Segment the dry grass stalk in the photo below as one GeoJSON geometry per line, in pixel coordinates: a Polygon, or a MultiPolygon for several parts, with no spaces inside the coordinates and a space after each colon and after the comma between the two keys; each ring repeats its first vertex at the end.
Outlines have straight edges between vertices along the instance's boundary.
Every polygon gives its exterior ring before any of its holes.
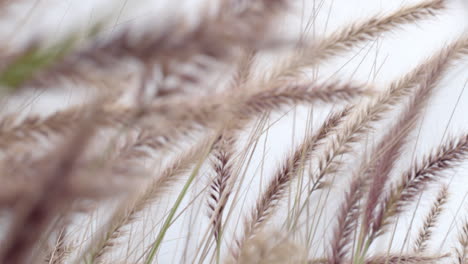
{"type": "Polygon", "coordinates": [[[443,208],[447,201],[448,197],[448,186],[443,186],[438,195],[429,213],[426,217],[423,226],[420,231],[417,239],[414,246],[414,251],[418,254],[424,253],[427,248],[427,244],[431,237],[433,229],[435,228],[438,221],[442,212],[443,208]]]}
{"type": "Polygon", "coordinates": [[[278,69],[278,76],[285,73],[290,74],[303,67],[315,65],[330,58],[351,50],[360,44],[370,41],[384,33],[406,25],[412,24],[417,22],[434,16],[446,7],[446,0],[431,0],[429,1],[424,1],[416,5],[402,8],[393,13],[386,16],[375,16],[363,22],[353,24],[337,31],[325,38],[315,41],[311,44],[304,44],[305,47],[296,55],[278,69]]]}
{"type": "MultiPolygon", "coordinates": [[[[102,160],[102,157],[83,155],[77,163],[73,173],[62,187],[62,191],[72,197],[79,197],[85,200],[99,200],[107,198],[110,196],[115,196],[116,192],[122,194],[128,191],[129,187],[139,182],[143,177],[140,175],[146,175],[146,171],[137,166],[124,166],[130,164],[116,164],[111,160],[102,160]]],[[[0,170],[3,184],[0,188],[1,193],[0,198],[0,208],[3,210],[10,210],[22,205],[22,200],[34,199],[36,192],[41,192],[38,188],[42,184],[31,184],[37,181],[41,183],[43,175],[38,174],[38,169],[44,161],[54,156],[48,150],[47,154],[35,157],[29,153],[14,153],[3,158],[0,162],[0,170]]],[[[75,210],[74,206],[68,209],[75,210]]]]}
{"type": "MultiPolygon", "coordinates": [[[[332,136],[327,148],[324,152],[321,157],[318,170],[313,176],[314,181],[321,182],[325,175],[335,172],[339,164],[336,158],[347,153],[352,149],[351,144],[360,140],[361,136],[372,128],[372,123],[376,122],[382,119],[383,115],[387,113],[405,96],[411,93],[411,91],[422,79],[430,85],[432,80],[435,82],[440,75],[446,71],[453,61],[460,58],[460,56],[468,54],[468,35],[459,39],[433,56],[428,60],[400,79],[391,83],[388,89],[383,91],[375,96],[373,100],[361,107],[356,107],[353,118],[349,118],[343,126],[342,130],[333,137],[332,136]],[[426,78],[427,75],[432,76],[434,77],[426,78]]],[[[309,192],[309,196],[314,191],[313,187],[309,192]]]]}
{"type": "Polygon", "coordinates": [[[61,222],[62,227],[58,229],[58,234],[56,240],[55,238],[55,243],[54,247],[48,254],[45,259],[45,262],[51,264],[60,264],[65,263],[66,258],[68,257],[71,252],[72,254],[72,247],[67,240],[67,224],[63,218],[58,221],[61,222]]]}
{"type": "Polygon", "coordinates": [[[414,94],[413,94],[409,104],[401,115],[399,120],[382,138],[371,155],[375,158],[369,166],[369,178],[373,180],[368,193],[367,203],[363,217],[363,232],[366,233],[372,228],[372,222],[375,217],[375,211],[378,204],[382,199],[381,195],[389,178],[391,170],[395,165],[397,159],[401,154],[402,149],[406,142],[410,133],[411,133],[428,102],[433,92],[441,77],[449,65],[449,56],[438,59],[435,64],[429,64],[426,68],[426,73],[414,94]]]}
{"type": "Polygon", "coordinates": [[[76,164],[94,131],[91,119],[83,125],[83,130],[78,133],[58,151],[49,157],[49,161],[45,160],[38,164],[39,175],[44,177],[41,187],[33,198],[23,202],[17,209],[17,213],[13,225],[10,229],[7,242],[2,253],[2,263],[8,263],[17,264],[28,262],[29,255],[35,243],[60,211],[62,211],[67,204],[65,203],[73,201],[77,197],[71,197],[64,192],[66,186],[70,176],[76,168],[76,164]],[[75,151],[68,151],[71,149],[75,151]]]}
{"type": "Polygon", "coordinates": [[[137,215],[141,212],[153,201],[162,196],[165,191],[196,163],[199,159],[201,154],[209,143],[210,139],[207,141],[203,141],[193,147],[178,157],[170,164],[154,179],[150,182],[143,192],[138,194],[136,198],[130,202],[124,204],[114,212],[110,222],[104,226],[106,226],[103,234],[99,235],[98,236],[91,246],[93,251],[91,258],[96,261],[100,261],[111,248],[116,245],[115,241],[125,233],[123,229],[137,219],[137,215]]]}
{"type": "Polygon", "coordinates": [[[337,218],[338,222],[333,234],[331,245],[331,252],[327,263],[332,264],[336,264],[343,263],[344,260],[349,257],[349,251],[353,249],[351,248],[353,236],[358,224],[360,213],[360,202],[365,189],[365,177],[361,175],[353,177],[349,190],[346,192],[344,200],[340,207],[337,218]]]}
{"type": "MultiPolygon", "coordinates": [[[[89,109],[90,105],[86,104],[85,106],[80,106],[71,108],[57,112],[46,117],[30,116],[18,122],[15,114],[5,116],[0,127],[0,149],[5,150],[12,148],[16,145],[28,145],[36,143],[41,138],[47,139],[61,136],[62,137],[68,135],[84,121],[89,114],[89,109]]],[[[125,125],[136,112],[129,109],[122,109],[112,110],[103,108],[103,109],[98,108],[95,112],[96,118],[95,125],[100,127],[125,125]]]]}
{"type": "Polygon", "coordinates": [[[364,232],[370,227],[370,223],[373,219],[374,211],[380,199],[380,196],[383,191],[391,170],[395,166],[396,160],[400,155],[408,135],[414,127],[422,109],[428,101],[431,90],[429,86],[421,86],[413,97],[408,107],[404,112],[397,123],[382,137],[380,141],[372,151],[370,155],[372,158],[367,163],[365,158],[357,175],[353,181],[340,211],[338,219],[338,225],[335,231],[335,235],[332,241],[332,256],[329,263],[338,263],[349,254],[349,246],[352,240],[352,232],[357,227],[359,215],[359,203],[365,185],[371,180],[370,188],[367,191],[367,198],[362,217],[364,232]]]}
{"type": "Polygon", "coordinates": [[[423,1],[412,6],[401,8],[391,14],[384,16],[376,16],[364,22],[351,25],[333,34],[328,38],[322,41],[318,41],[317,46],[321,52],[316,54],[317,56],[316,60],[324,60],[341,52],[347,50],[349,50],[359,44],[369,41],[378,36],[393,29],[412,24],[418,21],[433,17],[446,7],[446,0],[430,0],[428,1],[423,1]]]}
{"type": "MultiPolygon", "coordinates": [[[[162,27],[145,31],[136,36],[132,36],[132,28],[127,28],[115,36],[102,40],[98,39],[90,41],[86,48],[69,53],[58,63],[36,75],[30,84],[37,86],[47,87],[48,84],[57,82],[58,78],[63,77],[95,82],[89,72],[90,67],[99,72],[98,77],[113,69],[124,58],[130,58],[138,61],[142,67],[147,67],[156,63],[161,67],[164,76],[175,75],[188,82],[198,82],[199,78],[195,75],[186,75],[182,73],[177,73],[175,68],[171,65],[175,62],[182,63],[192,61],[198,57],[204,57],[214,61],[221,61],[226,62],[235,58],[240,48],[247,49],[266,49],[284,46],[284,42],[268,36],[273,21],[277,13],[285,9],[285,0],[276,0],[274,1],[259,1],[240,12],[229,12],[218,15],[201,14],[203,19],[194,26],[189,26],[185,19],[175,19],[168,22],[164,22],[162,27]]],[[[195,64],[200,70],[207,70],[207,65],[195,64]]]]}
{"type": "MultiPolygon", "coordinates": [[[[115,91],[116,96],[96,107],[95,102],[55,113],[47,117],[28,117],[20,121],[15,113],[0,120],[0,170],[4,186],[0,186],[0,209],[14,216],[4,244],[0,262],[17,264],[34,261],[33,257],[44,254],[49,263],[64,263],[71,249],[67,242],[68,226],[58,226],[58,219],[69,216],[73,209],[67,206],[86,200],[96,201],[112,191],[120,192],[119,186],[112,183],[127,177],[138,183],[135,175],[153,176],[128,194],[101,229],[90,234],[92,240],[78,251],[78,261],[107,262],[112,250],[121,250],[119,241],[146,210],[149,204],[165,195],[192,167],[196,167],[161,228],[155,242],[143,256],[148,264],[159,251],[166,232],[177,219],[176,213],[206,156],[211,152],[213,180],[208,189],[209,228],[204,238],[198,237],[195,261],[222,261],[224,216],[228,201],[239,202],[230,196],[236,184],[242,184],[234,168],[243,168],[244,160],[235,158],[237,137],[254,118],[300,104],[353,103],[329,117],[315,133],[306,137],[280,165],[244,221],[240,238],[232,241],[233,261],[239,263],[438,263],[448,256],[427,254],[426,249],[448,195],[447,187],[443,188],[425,221],[411,254],[399,253],[367,252],[373,241],[384,232],[397,216],[407,211],[409,206],[431,183],[443,177],[443,173],[464,161],[468,155],[468,134],[448,141],[428,156],[408,169],[396,186],[388,186],[390,176],[415,125],[432,92],[442,77],[454,63],[468,54],[468,35],[464,35],[437,52],[419,66],[378,93],[363,85],[335,80],[327,82],[303,81],[295,75],[302,67],[312,67],[392,30],[436,15],[446,7],[447,0],[427,0],[398,10],[388,15],[373,17],[361,23],[355,23],[309,44],[300,43],[297,53],[265,80],[256,80],[252,73],[256,56],[265,50],[292,47],[290,42],[275,34],[275,23],[289,3],[285,0],[224,0],[215,16],[202,12],[202,18],[193,26],[173,20],[156,30],[144,30],[138,37],[127,28],[109,38],[101,39],[96,35],[90,35],[86,44],[77,47],[73,41],[49,61],[48,57],[19,83],[22,88],[32,84],[43,87],[57,85],[62,79],[83,81],[94,86],[132,60],[141,69],[143,78],[134,105],[126,107],[114,104],[121,91],[115,91]],[[408,96],[413,96],[397,121],[360,163],[338,212],[328,255],[308,257],[319,252],[314,248],[301,248],[285,237],[269,232],[261,232],[286,196],[289,185],[297,178],[313,155],[317,155],[318,165],[305,192],[294,204],[294,210],[288,211],[288,221],[296,221],[290,231],[298,231],[298,221],[311,199],[311,194],[322,187],[328,175],[339,172],[346,160],[339,158],[350,153],[369,131],[408,96]],[[219,84],[219,92],[185,93],[189,88],[222,73],[214,65],[237,65],[236,74],[222,77],[232,81],[226,89],[219,84]],[[139,168],[157,160],[168,150],[174,152],[182,140],[195,140],[194,133],[204,134],[189,150],[179,154],[155,175],[139,168]],[[114,141],[98,142],[112,145],[125,136],[125,143],[100,152],[96,155],[90,140],[107,131],[118,132],[114,141]],[[67,231],[58,233],[56,247],[45,253],[44,242],[59,228],[67,231]],[[157,67],[160,71],[157,90],[151,94],[146,84],[157,67]],[[45,157],[33,158],[45,141],[53,151],[47,150],[45,157]],[[166,84],[173,76],[179,79],[174,88],[166,84]],[[194,72],[186,72],[179,66],[194,66],[194,72]],[[216,241],[216,250],[212,251],[212,240],[209,230],[216,241]],[[108,181],[108,190],[102,189],[102,181],[108,181]],[[369,101],[354,102],[371,96],[369,101]],[[33,185],[30,176],[38,176],[33,185]]],[[[42,49],[32,40],[31,45],[15,54],[0,55],[6,58],[0,67],[1,78],[8,79],[11,68],[16,75],[15,62],[42,49]]],[[[460,236],[457,257],[459,263],[465,263],[468,240],[466,224],[460,236]]],[[[307,226],[307,244],[314,244],[315,234],[310,234],[307,226]]],[[[184,261],[189,259],[189,238],[184,249],[184,261]]],[[[313,221],[319,223],[322,213],[314,212],[313,221]]],[[[128,262],[133,249],[128,248],[126,258],[119,261],[128,262]]]]}
{"type": "MultiPolygon", "coordinates": [[[[96,125],[100,127],[124,127],[130,124],[139,124],[144,127],[146,123],[152,123],[157,122],[159,129],[139,138],[140,145],[156,143],[154,138],[164,138],[168,146],[175,140],[197,127],[215,127],[226,120],[226,115],[232,115],[236,118],[251,120],[261,113],[270,111],[279,110],[283,107],[301,103],[313,103],[320,102],[329,103],[343,100],[348,101],[358,97],[370,95],[372,91],[361,85],[330,83],[317,84],[309,83],[297,85],[278,86],[267,90],[244,94],[239,97],[236,93],[222,94],[214,98],[201,97],[196,99],[190,98],[168,100],[164,102],[157,102],[141,108],[110,106],[98,109],[96,125]],[[173,105],[181,105],[175,109],[173,105]]],[[[28,145],[37,141],[41,137],[64,136],[78,124],[86,115],[85,107],[78,107],[55,113],[46,118],[30,117],[17,124],[13,121],[14,117],[7,118],[0,127],[0,149],[7,149],[19,144],[28,145]]]]}
{"type": "Polygon", "coordinates": [[[253,237],[260,228],[268,219],[272,214],[282,199],[286,189],[292,180],[302,168],[305,162],[309,160],[313,152],[321,141],[329,135],[330,131],[336,128],[346,116],[349,109],[346,109],[331,116],[322,126],[319,131],[304,140],[301,145],[297,147],[293,154],[287,157],[282,166],[276,172],[266,189],[261,195],[256,205],[249,218],[245,220],[244,227],[243,238],[236,242],[239,244],[241,248],[245,240],[253,237]]]}
{"type": "Polygon", "coordinates": [[[262,264],[273,263],[289,263],[293,264],[306,263],[306,254],[304,250],[279,233],[275,232],[263,232],[249,239],[240,250],[240,255],[237,261],[230,260],[228,263],[262,264]]]}
{"type": "Polygon", "coordinates": [[[223,212],[232,190],[228,187],[228,182],[232,175],[233,144],[235,143],[235,138],[231,137],[227,134],[223,134],[220,139],[215,145],[214,150],[212,154],[213,158],[212,165],[215,175],[210,186],[209,199],[208,197],[209,217],[212,219],[213,233],[215,239],[219,244],[223,218],[223,212]]]}
{"type": "Polygon", "coordinates": [[[468,221],[465,220],[463,223],[462,229],[458,237],[459,246],[455,248],[456,254],[456,259],[458,264],[466,263],[468,260],[468,221]]]}
{"type": "MultiPolygon", "coordinates": [[[[160,179],[150,186],[159,186],[154,190],[149,188],[146,195],[141,196],[138,200],[137,204],[133,205],[133,209],[128,213],[126,208],[124,215],[128,214],[130,216],[118,217],[113,218],[122,220],[116,220],[117,224],[109,226],[115,226],[114,231],[110,231],[111,234],[107,235],[104,240],[114,240],[120,236],[118,229],[126,225],[132,218],[131,216],[144,209],[144,204],[146,204],[149,199],[148,197],[153,196],[151,200],[154,199],[154,195],[158,195],[168,186],[167,181],[177,176],[181,172],[185,170],[178,167],[182,164],[184,166],[192,164],[196,161],[196,155],[200,153],[201,146],[207,145],[203,143],[197,146],[177,160],[175,164],[170,167],[160,175],[160,179]]],[[[271,96],[273,103],[263,105],[263,107],[259,107],[258,104],[264,96],[265,92],[260,92],[255,94],[245,103],[247,107],[239,108],[239,110],[242,109],[243,113],[251,113],[257,111],[257,109],[270,110],[275,107],[279,107],[290,102],[283,99],[278,100],[278,98],[288,98],[287,93],[282,93],[278,96],[271,96]],[[255,110],[249,110],[251,105],[255,110]]],[[[139,152],[138,147],[142,145],[149,146],[144,142],[151,142],[150,139],[157,137],[153,134],[148,137],[141,138],[134,143],[135,150],[132,146],[129,153],[123,153],[124,156],[133,156],[132,152],[135,151],[139,152]]],[[[326,97],[322,97],[319,92],[319,97],[312,96],[303,98],[298,97],[293,93],[292,100],[302,100],[306,101],[316,99],[321,100],[325,100],[326,97]]],[[[198,120],[199,123],[203,123],[206,118],[202,116],[188,112],[184,115],[190,115],[194,118],[186,117],[185,118],[193,120],[198,120]]],[[[222,116],[222,112],[217,111],[207,111],[208,115],[216,113],[224,121],[226,116],[222,116]]],[[[105,251],[99,250],[98,257],[103,256],[105,251]]],[[[333,85],[325,85],[323,89],[329,89],[333,85]]],[[[299,88],[308,90],[306,86],[298,86],[299,88]]],[[[222,203],[226,203],[226,198],[224,198],[222,203]]],[[[103,245],[102,248],[106,248],[109,246],[103,245]]],[[[336,96],[334,95],[327,92],[331,96],[336,96]]],[[[116,214],[120,215],[123,213],[118,213],[116,214]]],[[[104,242],[104,244],[108,244],[108,242],[104,242]]],[[[209,122],[213,121],[212,118],[209,122]]],[[[317,88],[311,90],[317,90],[317,88]]],[[[349,90],[347,88],[343,90],[349,90]]]]}
{"type": "Polygon", "coordinates": [[[305,84],[291,85],[291,84],[278,86],[271,89],[265,89],[264,91],[260,91],[245,100],[245,105],[239,107],[243,116],[251,116],[256,114],[280,109],[284,106],[288,106],[300,103],[304,103],[323,102],[328,103],[344,101],[350,101],[361,96],[369,96],[375,93],[373,90],[367,88],[366,85],[342,84],[335,82],[328,82],[330,83],[316,84],[305,84]]]}
{"type": "Polygon", "coordinates": [[[428,184],[435,181],[444,176],[442,172],[448,169],[452,169],[466,158],[468,154],[468,135],[464,135],[457,138],[451,139],[446,142],[437,148],[433,153],[426,157],[420,162],[416,163],[406,172],[402,176],[401,182],[391,188],[390,192],[386,195],[379,208],[378,212],[372,225],[372,232],[370,235],[370,241],[382,234],[395,216],[402,213],[407,206],[424,190],[426,189],[428,184]]]}
{"type": "Polygon", "coordinates": [[[440,263],[441,260],[447,257],[447,255],[439,256],[419,256],[415,255],[415,256],[410,255],[406,256],[405,255],[401,256],[396,256],[392,255],[390,256],[376,256],[368,258],[365,262],[367,264],[417,264],[421,263],[434,264],[440,263]]]}

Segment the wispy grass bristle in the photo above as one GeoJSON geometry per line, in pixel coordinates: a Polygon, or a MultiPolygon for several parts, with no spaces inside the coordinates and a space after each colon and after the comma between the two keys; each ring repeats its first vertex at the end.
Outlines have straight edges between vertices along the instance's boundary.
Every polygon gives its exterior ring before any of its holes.
{"type": "Polygon", "coordinates": [[[330,264],[468,263],[468,227],[466,205],[466,165],[468,161],[468,132],[464,122],[468,35],[462,20],[462,3],[446,0],[417,0],[409,4],[384,2],[357,7],[353,1],[235,0],[203,1],[168,1],[168,5],[143,1],[123,1],[119,7],[93,1],[89,17],[80,13],[92,3],[51,4],[46,1],[0,1],[0,160],[0,263],[11,264],[41,263],[58,264],[151,263],[330,264]],[[57,29],[50,28],[53,15],[68,5],[57,29]],[[385,11],[348,20],[356,10],[370,12],[375,7],[385,11]],[[440,31],[439,24],[452,28],[440,31]],[[436,245],[445,232],[441,246],[436,245]]]}

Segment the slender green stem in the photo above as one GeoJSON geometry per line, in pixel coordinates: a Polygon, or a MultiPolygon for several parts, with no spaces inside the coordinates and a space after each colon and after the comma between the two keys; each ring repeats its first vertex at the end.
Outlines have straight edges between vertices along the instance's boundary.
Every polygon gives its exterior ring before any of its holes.
{"type": "Polygon", "coordinates": [[[144,264],[151,264],[164,238],[167,231],[173,223],[172,221],[183,199],[187,193],[189,188],[197,175],[199,171],[201,166],[208,155],[212,145],[213,145],[213,141],[210,145],[209,150],[203,155],[201,160],[197,163],[190,176],[179,195],[178,196],[176,201],[170,211],[155,241],[152,246],[147,258],[144,264]]]}

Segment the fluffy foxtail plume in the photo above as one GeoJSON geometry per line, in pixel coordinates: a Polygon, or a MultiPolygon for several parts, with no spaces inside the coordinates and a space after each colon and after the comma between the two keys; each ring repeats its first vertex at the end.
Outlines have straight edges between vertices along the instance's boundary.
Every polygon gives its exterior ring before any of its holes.
{"type": "Polygon", "coordinates": [[[288,84],[282,85],[277,85],[276,87],[260,91],[246,98],[245,103],[246,104],[239,107],[243,116],[247,116],[258,115],[258,113],[267,112],[280,109],[284,106],[288,106],[300,103],[307,103],[322,102],[327,103],[345,101],[351,101],[362,96],[369,96],[375,93],[364,85],[350,84],[345,83],[341,84],[336,82],[328,82],[330,83],[317,84],[311,83],[292,85],[288,84]]]}
{"type": "MultiPolygon", "coordinates": [[[[371,223],[375,215],[375,210],[381,198],[380,194],[382,193],[390,175],[391,169],[395,166],[397,159],[400,155],[403,147],[408,139],[408,137],[416,125],[417,121],[422,114],[422,110],[426,107],[435,88],[449,64],[448,62],[449,56],[441,58],[434,63],[430,63],[425,67],[426,71],[422,78],[416,91],[412,96],[408,106],[401,115],[399,120],[382,138],[371,155],[373,159],[369,166],[369,179],[373,181],[369,189],[363,222],[364,234],[371,228],[371,223]]],[[[448,49],[449,52],[454,49],[448,49]]]]}
{"type": "Polygon", "coordinates": [[[176,182],[183,173],[188,171],[198,160],[203,152],[210,143],[210,141],[202,141],[178,157],[171,163],[158,175],[150,182],[143,192],[137,195],[135,199],[128,204],[126,203],[116,210],[111,218],[110,223],[106,224],[106,229],[103,234],[98,234],[96,240],[91,243],[92,250],[91,259],[94,260],[101,260],[108,251],[116,244],[113,242],[123,235],[122,229],[133,222],[136,218],[138,213],[142,212],[150,203],[163,195],[175,181],[176,182]]]}
{"type": "Polygon", "coordinates": [[[213,158],[212,165],[215,175],[210,186],[209,199],[208,198],[209,216],[212,221],[214,239],[219,243],[220,235],[222,226],[223,214],[224,208],[228,200],[231,190],[229,189],[228,182],[233,173],[232,168],[232,162],[233,156],[232,149],[235,142],[233,137],[228,136],[230,135],[223,134],[220,139],[215,145],[213,153],[212,152],[213,158]]]}
{"type": "MultiPolygon", "coordinates": [[[[391,83],[388,89],[377,94],[370,102],[360,106],[356,106],[352,117],[347,120],[343,126],[342,130],[330,139],[329,146],[324,152],[319,160],[319,167],[317,172],[312,176],[314,181],[318,182],[322,181],[325,175],[335,171],[339,164],[336,158],[351,151],[351,144],[360,140],[362,135],[372,128],[372,124],[382,119],[383,115],[389,112],[396,104],[402,100],[403,96],[409,95],[416,84],[421,81],[421,77],[428,84],[432,85],[437,79],[433,80],[433,78],[439,78],[453,62],[462,56],[468,54],[468,34],[458,39],[450,45],[442,49],[438,53],[406,75],[402,78],[391,83]],[[427,74],[429,76],[426,80],[427,74]]],[[[309,192],[308,197],[316,190],[312,188],[309,192]]]]}
{"type": "Polygon", "coordinates": [[[376,16],[360,23],[355,23],[340,30],[323,39],[317,41],[305,46],[299,53],[284,65],[280,67],[279,73],[288,73],[295,72],[298,68],[314,65],[347,51],[348,51],[360,44],[370,41],[375,38],[384,33],[405,25],[411,24],[421,20],[429,18],[434,16],[445,8],[446,0],[433,0],[429,1],[424,1],[416,5],[402,8],[393,13],[386,16],[376,16]]]}
{"type": "Polygon", "coordinates": [[[246,241],[244,245],[240,250],[240,255],[237,261],[229,260],[229,264],[239,263],[248,264],[273,264],[292,263],[296,264],[303,263],[311,263],[306,257],[306,251],[299,245],[294,243],[287,237],[278,232],[264,231],[246,241]]]}
{"type": "MultiPolygon", "coordinates": [[[[436,229],[442,225],[452,187],[445,184],[422,217],[414,211],[411,221],[422,225],[417,236],[409,237],[413,232],[407,231],[404,242],[414,241],[411,248],[396,253],[394,243],[408,221],[396,221],[410,212],[414,202],[453,169],[468,160],[468,131],[444,141],[425,156],[415,153],[416,158],[401,174],[399,169],[424,110],[435,110],[429,102],[446,74],[468,56],[468,31],[450,41],[399,78],[381,87],[374,87],[383,81],[360,83],[362,66],[371,66],[375,79],[380,75],[380,53],[389,47],[380,36],[400,29],[404,30],[422,21],[456,13],[449,0],[417,0],[414,4],[394,6],[394,11],[350,22],[328,35],[329,25],[336,24],[334,1],[245,0],[196,1],[207,5],[195,10],[192,2],[172,4],[174,12],[164,21],[156,15],[145,26],[138,22],[120,23],[119,19],[140,11],[160,12],[159,4],[150,10],[140,10],[134,0],[124,4],[109,31],[104,32],[102,15],[89,20],[89,26],[65,32],[72,22],[67,15],[54,38],[40,37],[52,13],[37,13],[38,3],[15,5],[0,0],[1,28],[12,15],[12,26],[0,29],[4,43],[0,47],[0,232],[4,236],[0,249],[0,263],[164,263],[365,264],[446,263],[450,250],[455,263],[468,263],[468,223],[454,214],[453,224],[464,224],[451,248],[430,252],[436,229]],[[366,54],[359,53],[344,65],[333,65],[334,58],[368,44],[377,39],[373,66],[366,54]],[[291,134],[292,150],[279,164],[271,163],[281,140],[291,134]],[[356,57],[362,55],[362,60],[354,72],[347,72],[356,57]],[[75,94],[75,87],[81,89],[68,106],[65,96],[75,94]],[[386,234],[393,223],[396,227],[387,245],[386,234]],[[35,19],[41,19],[37,31],[30,27],[35,19]],[[300,17],[290,17],[287,10],[298,11],[300,17]],[[297,22],[301,25],[297,30],[288,27],[297,22]],[[37,32],[38,37],[28,36],[25,32],[37,32]],[[305,134],[298,143],[295,137],[305,134]],[[317,120],[326,120],[316,127],[317,120]]],[[[440,35],[432,34],[434,43],[440,35]]],[[[449,122],[455,117],[455,108],[449,122]]]]}
{"type": "Polygon", "coordinates": [[[317,50],[323,51],[318,54],[317,60],[323,60],[340,52],[350,49],[358,44],[369,41],[378,36],[393,29],[414,23],[414,22],[429,18],[434,16],[446,7],[446,0],[430,0],[428,1],[423,1],[415,5],[399,9],[393,13],[385,16],[376,16],[364,22],[354,24],[342,30],[335,33],[330,37],[322,41],[318,41],[317,50]]]}
{"type": "Polygon", "coordinates": [[[403,256],[394,255],[386,256],[388,255],[384,255],[382,256],[375,256],[368,258],[365,262],[365,264],[420,264],[418,263],[435,264],[440,263],[441,259],[447,258],[447,255],[439,256],[418,256],[406,255],[408,256],[402,255],[403,256]]]}
{"type": "MultiPolygon", "coordinates": [[[[173,66],[174,62],[181,63],[192,61],[197,57],[206,57],[213,61],[221,61],[226,62],[235,58],[240,47],[244,50],[277,48],[279,46],[284,46],[285,42],[268,36],[273,20],[278,12],[285,9],[285,0],[276,0],[274,1],[256,1],[252,8],[247,8],[240,12],[225,12],[219,15],[202,14],[203,19],[195,26],[187,27],[187,22],[183,19],[174,19],[168,22],[160,23],[156,29],[151,27],[137,36],[131,32],[135,30],[129,27],[115,36],[102,40],[98,38],[93,40],[80,50],[66,54],[60,62],[36,75],[32,84],[44,87],[48,84],[56,82],[58,77],[66,77],[81,80],[89,80],[90,76],[89,71],[90,67],[101,73],[91,80],[97,81],[107,71],[114,69],[123,58],[131,58],[140,62],[143,67],[148,67],[156,63],[161,67],[164,77],[177,74],[176,70],[173,66]]],[[[192,82],[200,81],[197,75],[185,76],[181,74],[180,78],[192,82]]],[[[202,70],[206,70],[207,65],[196,65],[202,70]]]]}
{"type": "Polygon", "coordinates": [[[468,135],[465,134],[457,138],[450,139],[433,151],[433,153],[422,159],[422,161],[414,164],[410,169],[403,174],[400,182],[390,190],[381,203],[377,214],[372,226],[371,234],[369,239],[371,240],[385,232],[385,229],[397,215],[403,212],[406,207],[415,200],[418,195],[427,188],[428,184],[435,181],[444,176],[443,172],[448,169],[452,169],[466,159],[468,155],[468,135]]]}
{"type": "Polygon", "coordinates": [[[455,262],[459,264],[466,263],[468,260],[468,222],[466,219],[463,223],[462,230],[460,230],[460,234],[458,235],[458,239],[459,245],[455,248],[457,262],[455,262]]]}
{"type": "Polygon", "coordinates": [[[313,152],[317,146],[323,139],[327,137],[331,130],[337,127],[347,115],[349,109],[346,109],[331,116],[316,133],[305,139],[299,147],[297,147],[293,154],[286,158],[282,166],[275,173],[271,181],[257,202],[250,218],[246,219],[244,225],[243,237],[238,242],[241,248],[245,239],[250,239],[260,228],[262,224],[267,221],[283,198],[284,193],[291,181],[297,174],[303,166],[310,158],[313,152]]]}
{"type": "Polygon", "coordinates": [[[68,197],[66,193],[68,182],[73,172],[76,168],[78,159],[80,158],[94,132],[94,125],[91,117],[84,125],[82,130],[77,133],[60,149],[45,160],[38,163],[37,171],[39,176],[43,177],[43,181],[35,196],[30,200],[24,201],[16,208],[17,212],[13,225],[10,229],[4,250],[1,257],[3,263],[21,264],[29,262],[31,250],[34,246],[35,242],[40,239],[55,217],[77,198],[75,197],[68,197]]]}
{"type": "Polygon", "coordinates": [[[414,246],[414,251],[419,254],[423,253],[427,248],[427,244],[431,237],[433,229],[435,228],[438,220],[442,212],[443,208],[447,201],[448,197],[448,186],[444,185],[440,191],[429,213],[426,217],[423,226],[420,231],[414,246]]]}
{"type": "Polygon", "coordinates": [[[344,260],[349,257],[349,253],[352,249],[352,237],[358,226],[360,211],[360,201],[362,198],[363,193],[365,189],[365,177],[362,175],[358,175],[353,178],[349,189],[345,195],[345,198],[339,209],[338,217],[337,218],[338,222],[333,234],[331,245],[331,254],[328,260],[328,264],[338,264],[343,263],[344,260]]]}
{"type": "MultiPolygon", "coordinates": [[[[352,100],[359,97],[372,95],[373,91],[365,86],[354,84],[325,83],[321,84],[307,83],[307,84],[279,86],[261,91],[252,92],[239,96],[233,92],[213,97],[188,98],[169,100],[162,102],[155,102],[142,108],[138,107],[131,107],[107,106],[98,109],[96,115],[96,125],[98,129],[106,127],[124,127],[130,124],[145,126],[145,124],[155,122],[159,123],[159,129],[139,138],[139,145],[151,144],[155,138],[165,138],[166,145],[169,145],[196,127],[216,127],[227,119],[227,115],[242,119],[246,122],[255,118],[261,113],[278,110],[298,103],[304,103],[311,104],[320,102],[327,103],[352,100]],[[180,107],[175,108],[170,106],[180,103],[180,107]]],[[[86,115],[88,104],[83,107],[73,108],[58,112],[46,117],[29,117],[22,121],[16,121],[14,116],[7,117],[0,125],[0,149],[7,149],[19,144],[26,145],[37,144],[38,138],[65,137],[86,115]]]]}

